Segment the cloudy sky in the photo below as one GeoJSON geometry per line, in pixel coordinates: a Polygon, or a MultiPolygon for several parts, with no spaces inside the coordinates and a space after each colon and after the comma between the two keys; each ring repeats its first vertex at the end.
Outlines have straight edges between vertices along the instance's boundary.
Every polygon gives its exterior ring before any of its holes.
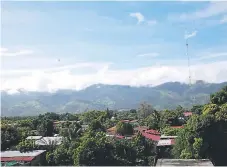
{"type": "Polygon", "coordinates": [[[2,2],[1,11],[1,90],[22,88],[27,90],[38,91],[52,91],[58,89],[76,89],[78,90],[95,83],[114,84],[120,84],[136,86],[145,85],[157,85],[165,82],[172,81],[188,82],[188,69],[185,43],[187,38],[189,45],[189,55],[191,58],[191,69],[192,83],[196,80],[204,80],[208,82],[222,82],[227,80],[227,2],[188,2],[180,1],[178,2],[2,2]]]}

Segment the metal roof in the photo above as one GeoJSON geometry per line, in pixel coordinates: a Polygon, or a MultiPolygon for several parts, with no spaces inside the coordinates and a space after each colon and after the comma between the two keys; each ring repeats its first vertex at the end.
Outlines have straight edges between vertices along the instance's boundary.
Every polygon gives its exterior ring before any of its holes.
{"type": "Polygon", "coordinates": [[[53,145],[51,144],[56,145],[60,145],[62,143],[63,137],[44,137],[39,140],[36,140],[35,143],[37,145],[53,145]]]}
{"type": "Polygon", "coordinates": [[[26,157],[30,156],[28,157],[33,157],[37,156],[46,151],[47,150],[34,150],[29,152],[25,152],[21,153],[20,151],[2,151],[1,154],[1,158],[5,157],[4,158],[19,157],[26,157]]]}
{"type": "Polygon", "coordinates": [[[210,160],[208,159],[158,159],[157,164],[156,162],[156,166],[214,166],[210,160]]]}
{"type": "Polygon", "coordinates": [[[159,140],[157,146],[165,146],[174,145],[175,141],[174,143],[174,139],[167,139],[163,140],[159,140]]]}
{"type": "Polygon", "coordinates": [[[28,161],[29,162],[31,161],[36,157],[32,156],[25,156],[27,157],[22,156],[20,157],[1,157],[1,161],[3,162],[18,161],[28,161]]]}
{"type": "Polygon", "coordinates": [[[158,141],[160,140],[160,135],[156,135],[143,132],[142,131],[142,135],[146,138],[151,140],[158,141]]]}
{"type": "Polygon", "coordinates": [[[159,138],[164,139],[173,139],[178,137],[176,136],[169,136],[161,135],[161,137],[159,138]]]}
{"type": "Polygon", "coordinates": [[[25,139],[27,139],[30,140],[28,139],[33,140],[38,140],[42,138],[42,136],[29,136],[25,139]]]}

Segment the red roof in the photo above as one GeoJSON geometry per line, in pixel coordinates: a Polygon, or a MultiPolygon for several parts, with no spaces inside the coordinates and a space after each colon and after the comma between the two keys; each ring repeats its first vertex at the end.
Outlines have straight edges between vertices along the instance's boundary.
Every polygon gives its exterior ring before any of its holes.
{"type": "Polygon", "coordinates": [[[1,157],[1,161],[7,162],[10,161],[28,161],[28,162],[32,161],[35,157],[29,156],[24,157],[26,156],[21,156],[19,157],[1,157]]]}
{"type": "Polygon", "coordinates": [[[149,129],[151,130],[146,130],[145,133],[153,134],[158,135],[160,135],[160,132],[156,131],[158,130],[149,129]]]}
{"type": "Polygon", "coordinates": [[[151,134],[143,132],[142,131],[142,135],[147,138],[151,140],[158,141],[160,140],[160,136],[158,135],[151,134]]]}
{"type": "Polygon", "coordinates": [[[182,113],[184,114],[184,116],[188,117],[186,116],[191,116],[192,114],[192,112],[186,112],[182,113]]]}

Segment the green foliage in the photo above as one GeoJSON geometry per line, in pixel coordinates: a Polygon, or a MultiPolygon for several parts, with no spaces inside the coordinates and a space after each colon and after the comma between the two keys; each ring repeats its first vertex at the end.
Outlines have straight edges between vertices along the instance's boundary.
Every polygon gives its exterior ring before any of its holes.
{"type": "Polygon", "coordinates": [[[105,132],[105,128],[103,126],[100,121],[96,120],[93,120],[89,126],[89,129],[92,131],[100,132],[101,131],[105,132]]]}
{"type": "Polygon", "coordinates": [[[168,127],[163,128],[162,130],[162,134],[166,135],[167,136],[178,136],[176,135],[180,132],[179,131],[183,130],[180,128],[173,128],[166,126],[168,127]]]}
{"type": "Polygon", "coordinates": [[[35,150],[39,149],[38,148],[38,147],[39,146],[35,145],[35,141],[29,140],[24,140],[22,141],[17,145],[17,149],[21,152],[29,152],[35,150]]]}
{"type": "Polygon", "coordinates": [[[111,163],[112,162],[110,153],[110,149],[108,149],[108,145],[106,135],[105,137],[105,133],[101,132],[98,132],[94,137],[90,136],[92,134],[87,134],[87,136],[82,138],[82,143],[80,143],[79,147],[75,150],[74,157],[74,165],[98,166],[107,165],[111,163]]]}
{"type": "Polygon", "coordinates": [[[206,105],[205,105],[202,113],[205,115],[206,114],[214,114],[219,110],[219,106],[216,104],[208,104],[206,105]]]}
{"type": "Polygon", "coordinates": [[[52,136],[54,131],[53,121],[48,119],[43,119],[42,121],[37,128],[38,131],[41,136],[52,136]]]}
{"type": "Polygon", "coordinates": [[[143,124],[147,126],[151,129],[154,129],[159,130],[161,127],[160,128],[161,124],[161,116],[160,112],[156,111],[155,109],[150,115],[143,120],[142,119],[143,124]]]}
{"type": "Polygon", "coordinates": [[[200,114],[198,115],[202,114],[203,108],[205,106],[201,105],[196,105],[192,107],[191,112],[194,114],[200,114]]]}
{"type": "Polygon", "coordinates": [[[138,110],[138,114],[140,118],[145,118],[154,112],[154,110],[152,106],[151,105],[144,102],[144,103],[141,104],[138,110]]]}
{"type": "Polygon", "coordinates": [[[131,124],[129,123],[121,122],[121,121],[117,123],[116,128],[116,132],[121,135],[132,135],[133,133],[133,128],[131,124]]]}
{"type": "Polygon", "coordinates": [[[185,123],[184,120],[180,120],[179,118],[181,117],[182,118],[184,117],[183,112],[182,110],[178,111],[177,110],[173,111],[165,110],[162,112],[161,118],[161,122],[160,124],[162,125],[160,125],[163,129],[166,126],[180,126],[184,124],[185,123]]]}
{"type": "Polygon", "coordinates": [[[17,129],[13,127],[6,125],[1,125],[1,150],[7,150],[5,149],[12,147],[10,146],[14,146],[18,144],[20,140],[20,135],[17,129]]]}
{"type": "Polygon", "coordinates": [[[213,94],[211,94],[210,98],[212,103],[215,104],[221,105],[227,103],[227,86],[226,86],[221,89],[222,90],[213,94]]]}
{"type": "Polygon", "coordinates": [[[73,153],[76,148],[79,145],[74,141],[72,142],[68,140],[64,140],[62,144],[52,151],[48,151],[46,155],[46,159],[49,166],[50,165],[55,166],[53,165],[61,166],[65,165],[66,166],[73,166],[73,153]]]}
{"type": "Polygon", "coordinates": [[[227,165],[226,157],[222,154],[227,151],[227,143],[226,145],[227,137],[226,133],[227,131],[227,120],[226,114],[227,104],[225,99],[226,91],[226,87],[221,90],[221,91],[214,94],[211,99],[211,103],[204,106],[203,108],[202,115],[194,115],[189,119],[185,128],[182,132],[178,134],[178,138],[176,139],[176,143],[174,147],[173,152],[176,158],[211,158],[215,165],[227,165]]]}

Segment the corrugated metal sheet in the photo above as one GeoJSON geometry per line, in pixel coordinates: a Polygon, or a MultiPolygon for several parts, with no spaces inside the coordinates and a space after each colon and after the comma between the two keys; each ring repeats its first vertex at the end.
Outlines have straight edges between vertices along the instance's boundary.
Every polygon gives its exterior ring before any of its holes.
{"type": "Polygon", "coordinates": [[[29,136],[25,139],[27,139],[30,140],[28,139],[33,140],[38,140],[42,138],[42,136],[29,136]]]}
{"type": "Polygon", "coordinates": [[[33,156],[21,156],[17,157],[1,157],[1,161],[7,162],[12,161],[27,161],[28,162],[32,161],[35,157],[33,156]]]}
{"type": "Polygon", "coordinates": [[[166,139],[164,140],[159,140],[157,146],[167,146],[174,145],[175,141],[174,139],[166,139]]]}
{"type": "Polygon", "coordinates": [[[156,166],[214,166],[210,160],[208,159],[158,159],[157,164],[156,162],[156,166]]]}
{"type": "Polygon", "coordinates": [[[160,132],[156,131],[158,130],[149,129],[151,130],[146,130],[145,133],[153,134],[156,135],[160,135],[160,132]]]}
{"type": "Polygon", "coordinates": [[[2,151],[1,153],[1,157],[7,158],[8,157],[34,157],[39,155],[40,154],[41,154],[47,150],[34,150],[29,152],[25,152],[21,153],[20,151],[2,151]]]}
{"type": "Polygon", "coordinates": [[[56,145],[60,145],[62,143],[63,139],[63,137],[44,137],[39,140],[36,140],[35,143],[37,145],[52,145],[52,144],[56,145]]]}
{"type": "Polygon", "coordinates": [[[158,141],[160,140],[160,136],[158,135],[151,134],[143,132],[142,131],[142,135],[146,138],[151,140],[158,141]]]}

